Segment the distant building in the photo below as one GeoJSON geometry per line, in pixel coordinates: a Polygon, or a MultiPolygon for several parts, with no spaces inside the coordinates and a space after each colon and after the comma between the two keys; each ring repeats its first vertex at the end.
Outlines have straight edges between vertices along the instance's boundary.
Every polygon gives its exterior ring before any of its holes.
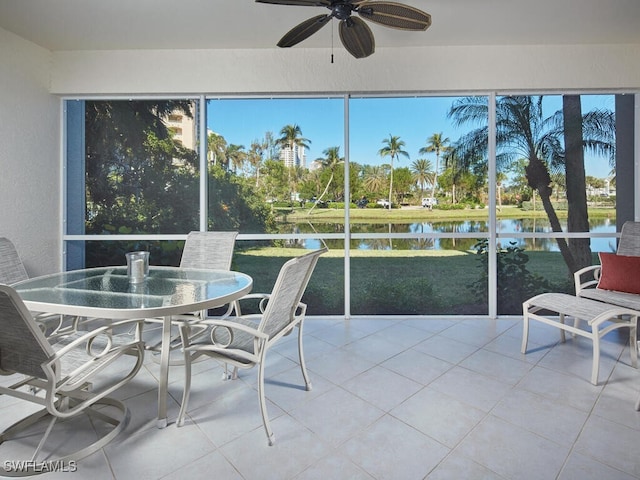
{"type": "Polygon", "coordinates": [[[281,148],[280,152],[279,157],[286,167],[294,167],[299,166],[305,168],[306,166],[306,152],[304,146],[295,146],[291,147],[285,147],[281,148]]]}
{"type": "Polygon", "coordinates": [[[323,163],[321,159],[319,159],[312,161],[309,165],[308,169],[311,171],[319,170],[323,167],[323,163]]]}
{"type": "Polygon", "coordinates": [[[175,111],[163,118],[163,122],[172,134],[174,139],[178,141],[185,147],[196,151],[197,143],[197,133],[198,123],[197,119],[199,118],[198,111],[198,102],[192,102],[192,107],[191,112],[193,117],[188,116],[179,111],[175,111]]]}

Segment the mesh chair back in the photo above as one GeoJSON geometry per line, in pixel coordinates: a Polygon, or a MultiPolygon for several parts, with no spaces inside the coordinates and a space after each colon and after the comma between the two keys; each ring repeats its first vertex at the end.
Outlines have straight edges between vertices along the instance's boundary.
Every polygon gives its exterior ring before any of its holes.
{"type": "Polygon", "coordinates": [[[617,255],[632,256],[640,256],[640,222],[627,221],[624,224],[621,231],[621,235],[617,250],[617,255]]]}
{"type": "Polygon", "coordinates": [[[0,236],[0,284],[13,284],[20,281],[26,280],[28,277],[27,273],[15,247],[9,239],[0,236]]]}
{"type": "Polygon", "coordinates": [[[235,242],[238,232],[190,232],[187,237],[181,259],[180,266],[184,268],[219,269],[226,270],[230,270],[234,250],[235,242]]]}
{"type": "Polygon", "coordinates": [[[295,312],[307,286],[309,280],[320,255],[326,252],[328,248],[324,248],[305,255],[291,259],[282,266],[276,281],[260,324],[259,329],[272,338],[289,325],[294,319],[295,312]]]}
{"type": "Polygon", "coordinates": [[[38,327],[21,299],[12,287],[0,284],[0,372],[7,373],[17,373],[40,378],[47,379],[41,365],[53,355],[54,351],[42,332],[38,327]]]}

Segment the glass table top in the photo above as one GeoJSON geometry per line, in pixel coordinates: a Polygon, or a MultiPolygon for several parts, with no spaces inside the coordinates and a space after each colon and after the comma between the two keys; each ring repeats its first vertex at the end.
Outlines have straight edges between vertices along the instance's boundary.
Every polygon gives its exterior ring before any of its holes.
{"type": "Polygon", "coordinates": [[[143,309],[145,314],[164,315],[185,313],[194,309],[209,308],[240,297],[250,291],[252,284],[252,278],[239,272],[220,270],[204,270],[151,266],[149,276],[141,283],[130,283],[125,266],[95,268],[52,274],[23,281],[13,285],[30,310],[83,315],[90,315],[101,310],[108,310],[116,314],[112,318],[129,316],[126,311],[143,309]]]}

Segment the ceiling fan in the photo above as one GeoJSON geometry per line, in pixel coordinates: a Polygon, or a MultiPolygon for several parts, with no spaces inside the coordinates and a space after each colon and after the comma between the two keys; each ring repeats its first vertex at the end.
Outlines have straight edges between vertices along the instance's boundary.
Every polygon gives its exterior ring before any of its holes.
{"type": "Polygon", "coordinates": [[[291,47],[303,41],[318,31],[333,18],[340,20],[339,33],[341,41],[347,51],[356,58],[364,58],[375,52],[375,40],[371,30],[363,19],[388,27],[404,30],[419,31],[425,31],[431,24],[431,16],[419,9],[395,2],[385,1],[353,0],[255,0],[259,3],[299,6],[315,6],[324,7],[330,10],[329,14],[318,15],[307,20],[294,27],[281,38],[277,45],[281,47],[291,47]],[[352,16],[353,11],[358,13],[359,17],[352,16]]]}

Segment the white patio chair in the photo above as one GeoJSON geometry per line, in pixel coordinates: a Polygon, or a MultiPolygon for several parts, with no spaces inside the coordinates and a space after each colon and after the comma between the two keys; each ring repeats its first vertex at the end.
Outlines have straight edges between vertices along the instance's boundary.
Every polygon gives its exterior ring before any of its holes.
{"type": "Polygon", "coordinates": [[[8,239],[4,237],[0,237],[0,284],[10,285],[29,278],[25,268],[13,243],[8,239]]]}
{"type": "MultiPolygon", "coordinates": [[[[234,231],[224,232],[211,231],[207,232],[189,232],[184,246],[180,264],[181,268],[230,270],[235,246],[235,242],[238,232],[234,231]]],[[[185,322],[189,323],[198,318],[206,318],[208,314],[207,309],[188,315],[174,317],[174,325],[180,326],[185,322]]],[[[219,318],[226,318],[232,313],[235,303],[220,307],[226,309],[219,318]]],[[[182,344],[178,334],[172,341],[172,349],[180,348],[182,344]]],[[[159,353],[161,341],[147,346],[148,349],[159,353]]],[[[197,335],[203,329],[194,328],[191,335],[197,335]]],[[[172,358],[171,365],[180,365],[183,363],[172,358]]],[[[161,322],[161,319],[146,319],[152,322],[161,322]]]]}
{"type": "MultiPolygon", "coordinates": [[[[602,290],[597,288],[600,279],[601,269],[601,265],[593,265],[581,269],[574,273],[574,277],[576,296],[582,297],[635,309],[640,308],[640,299],[637,295],[620,292],[613,292],[606,290],[602,290]]],[[[616,253],[617,255],[628,256],[640,256],[640,222],[627,221],[623,225],[616,253]]]]}
{"type": "MultiPolygon", "coordinates": [[[[45,407],[20,420],[0,433],[1,460],[0,473],[12,476],[31,475],[48,471],[52,465],[59,467],[79,460],[102,448],[127,426],[130,413],[123,403],[107,396],[132,379],[143,364],[144,347],[140,339],[141,321],[134,340],[126,335],[127,342],[118,343],[122,336],[111,335],[120,322],[88,332],[56,335],[46,338],[19,296],[12,287],[0,284],[0,375],[15,375],[15,382],[9,386],[0,386],[0,395],[7,395],[45,407]],[[60,451],[66,449],[66,438],[47,442],[53,435],[55,425],[78,417],[87,414],[93,422],[99,422],[91,432],[93,442],[71,453],[60,451]],[[30,460],[24,461],[19,469],[14,463],[16,451],[34,446],[30,437],[37,432],[42,435],[30,460]],[[43,432],[35,426],[48,423],[43,432]]],[[[64,426],[63,431],[70,432],[64,426]]]]}
{"type": "Polygon", "coordinates": [[[303,326],[306,310],[306,306],[301,299],[320,255],[328,250],[324,248],[287,261],[282,267],[270,294],[250,294],[244,297],[241,302],[247,299],[259,299],[260,313],[242,316],[231,317],[227,320],[213,319],[203,319],[197,324],[207,328],[207,335],[201,335],[195,339],[189,339],[189,330],[183,326],[181,330],[184,344],[185,382],[181,407],[178,417],[177,426],[183,425],[189,399],[191,382],[191,364],[197,359],[204,356],[212,358],[224,364],[230,364],[237,368],[248,369],[258,365],[258,388],[260,408],[265,431],[270,445],[274,444],[274,435],[270,426],[266,405],[264,386],[264,371],[266,354],[270,347],[282,337],[291,333],[294,328],[298,326],[298,345],[300,366],[307,391],[312,389],[306,369],[303,352],[303,326]]]}
{"type": "MultiPolygon", "coordinates": [[[[23,263],[14,244],[8,238],[0,237],[0,284],[11,285],[29,278],[23,263]]],[[[41,329],[49,334],[53,334],[64,329],[71,331],[77,329],[78,318],[70,318],[60,315],[43,312],[33,313],[34,317],[41,329]]]]}
{"type": "MultiPolygon", "coordinates": [[[[235,231],[225,232],[209,231],[211,232],[190,232],[187,237],[183,251],[180,264],[180,268],[211,269],[230,270],[234,251],[236,238],[239,233],[235,231]]],[[[221,316],[227,316],[233,311],[233,304],[227,305],[227,311],[221,316]]],[[[198,313],[203,318],[207,317],[207,310],[198,313]]]]}

